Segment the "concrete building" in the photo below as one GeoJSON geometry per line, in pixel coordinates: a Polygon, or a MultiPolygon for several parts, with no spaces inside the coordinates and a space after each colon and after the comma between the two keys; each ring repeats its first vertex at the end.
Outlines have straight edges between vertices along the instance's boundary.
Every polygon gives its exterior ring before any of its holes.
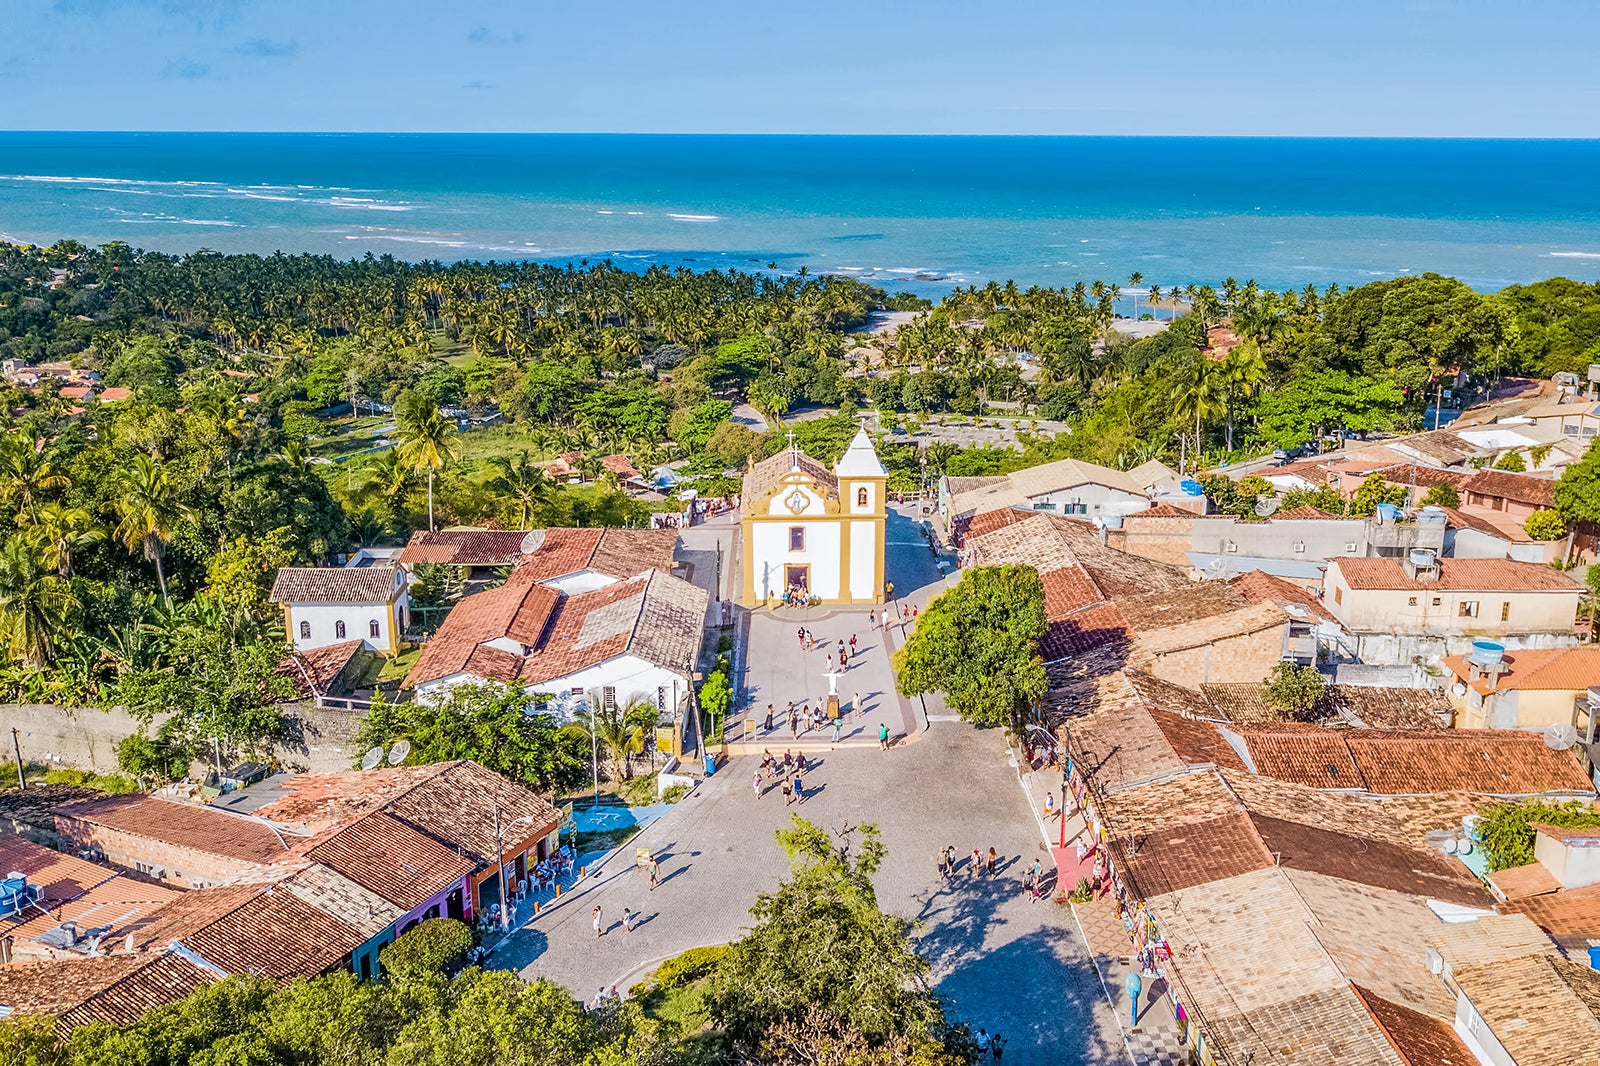
{"type": "Polygon", "coordinates": [[[1553,724],[1572,724],[1576,704],[1584,700],[1586,716],[1588,688],[1600,684],[1600,645],[1586,644],[1567,647],[1446,656],[1441,664],[1449,674],[1449,695],[1456,714],[1456,725],[1465,728],[1522,729],[1541,730],[1553,724]]]}
{"type": "Polygon", "coordinates": [[[967,478],[940,478],[938,516],[948,539],[959,547],[964,541],[967,525],[975,515],[1005,507],[1045,511],[1109,525],[1121,516],[1148,509],[1153,498],[1172,499],[1171,506],[1184,505],[1203,511],[1205,498],[1171,493],[1173,473],[1162,464],[1145,464],[1128,473],[1073,459],[1063,459],[1000,476],[967,478]]]}
{"type": "Polygon", "coordinates": [[[740,503],[743,559],[743,601],[746,606],[767,605],[789,593],[809,597],[831,604],[876,604],[884,601],[887,474],[863,426],[831,472],[791,443],[789,448],[754,465],[745,475],[740,503]]]}
{"type": "Polygon", "coordinates": [[[296,651],[303,652],[359,639],[368,650],[394,655],[407,624],[409,608],[404,571],[387,563],[363,568],[338,567],[280,568],[268,599],[284,608],[286,630],[296,651]]]}

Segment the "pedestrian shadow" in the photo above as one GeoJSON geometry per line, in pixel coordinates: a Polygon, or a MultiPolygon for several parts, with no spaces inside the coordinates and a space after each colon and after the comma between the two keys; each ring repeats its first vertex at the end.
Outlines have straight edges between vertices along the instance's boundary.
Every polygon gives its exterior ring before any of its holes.
{"type": "Polygon", "coordinates": [[[685,863],[674,870],[669,874],[660,878],[657,882],[658,886],[663,885],[675,879],[692,868],[692,864],[685,863]]]}
{"type": "Polygon", "coordinates": [[[934,990],[951,1003],[952,1019],[1003,1034],[1018,1062],[1058,1061],[1062,1032],[1074,1034],[1073,1061],[1098,1066],[1126,1066],[1127,1056],[1115,1024],[1099,1010],[1104,995],[1090,959],[1075,956],[1069,942],[1075,935],[1056,923],[1011,937],[1011,921],[1001,911],[1011,893],[972,890],[958,881],[939,884],[925,896],[918,921],[923,931],[917,948],[932,964],[934,990]]]}
{"type": "Polygon", "coordinates": [[[635,919],[634,926],[634,930],[636,931],[644,926],[649,924],[659,916],[659,912],[654,912],[647,916],[635,919]]]}
{"type": "Polygon", "coordinates": [[[814,786],[807,786],[806,790],[802,798],[798,802],[803,803],[814,798],[819,795],[827,789],[826,783],[822,783],[814,786]]]}

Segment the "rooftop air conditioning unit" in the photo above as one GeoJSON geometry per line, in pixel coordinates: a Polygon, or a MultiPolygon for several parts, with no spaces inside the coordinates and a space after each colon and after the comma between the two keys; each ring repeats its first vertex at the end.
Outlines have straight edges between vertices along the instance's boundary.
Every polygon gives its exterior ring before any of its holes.
{"type": "Polygon", "coordinates": [[[1224,543],[1224,551],[1227,553],[1238,553],[1238,544],[1230,539],[1224,543]]]}

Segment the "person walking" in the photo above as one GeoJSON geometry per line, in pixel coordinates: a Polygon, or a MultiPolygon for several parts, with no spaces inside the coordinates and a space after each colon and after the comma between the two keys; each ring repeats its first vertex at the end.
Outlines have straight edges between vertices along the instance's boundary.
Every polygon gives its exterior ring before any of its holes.
{"type": "Polygon", "coordinates": [[[919,607],[916,605],[912,605],[910,617],[912,622],[915,623],[918,617],[919,611],[919,607]]]}
{"type": "Polygon", "coordinates": [[[887,724],[880,724],[879,737],[880,749],[884,751],[888,751],[890,746],[889,739],[889,730],[887,724]]]}
{"type": "Polygon", "coordinates": [[[832,727],[832,744],[836,745],[840,742],[843,722],[843,715],[834,719],[832,727]]]}
{"type": "Polygon", "coordinates": [[[796,776],[804,774],[807,768],[805,756],[805,753],[802,751],[796,754],[796,776]]]}
{"type": "Polygon", "coordinates": [[[793,790],[796,803],[803,803],[805,797],[804,796],[802,781],[798,773],[793,780],[793,790]]]}
{"type": "Polygon", "coordinates": [[[803,640],[804,645],[807,649],[814,647],[816,642],[814,636],[808,628],[802,631],[804,635],[803,640]]]}
{"type": "Polygon", "coordinates": [[[994,1062],[999,1063],[1002,1059],[1003,1052],[1006,1042],[1005,1038],[997,1032],[991,1036],[991,1056],[994,1062]]]}
{"type": "Polygon", "coordinates": [[[786,777],[783,782],[782,786],[782,790],[784,797],[785,806],[791,805],[793,798],[793,785],[790,779],[786,777]]]}
{"type": "Polygon", "coordinates": [[[854,715],[859,719],[862,713],[862,704],[861,695],[858,691],[853,694],[851,705],[851,709],[854,715]]]}
{"type": "Polygon", "coordinates": [[[841,645],[838,657],[839,668],[841,672],[845,671],[848,667],[847,654],[841,645]]]}
{"type": "Polygon", "coordinates": [[[988,849],[987,864],[987,872],[991,877],[995,876],[998,871],[998,857],[996,849],[992,846],[988,849]]]}
{"type": "Polygon", "coordinates": [[[979,1062],[988,1057],[991,1045],[991,1038],[984,1028],[980,1028],[975,1038],[979,1062]]]}
{"type": "Polygon", "coordinates": [[[760,799],[763,794],[763,779],[761,771],[757,771],[754,775],[753,780],[753,787],[755,798],[760,799]]]}
{"type": "Polygon", "coordinates": [[[949,872],[952,876],[955,874],[957,866],[957,858],[956,851],[953,844],[946,846],[945,851],[946,866],[949,872]]]}
{"type": "Polygon", "coordinates": [[[788,723],[791,735],[791,739],[797,739],[799,716],[797,711],[791,703],[788,719],[788,723]]]}
{"type": "Polygon", "coordinates": [[[770,702],[767,707],[765,719],[765,732],[769,733],[773,730],[774,724],[774,706],[770,702]]]}
{"type": "Polygon", "coordinates": [[[603,935],[603,913],[601,905],[597,905],[593,908],[592,915],[592,925],[597,939],[603,935]]]}
{"type": "Polygon", "coordinates": [[[970,862],[970,875],[975,880],[982,877],[984,870],[984,863],[982,854],[979,848],[974,848],[971,855],[970,862]]]}
{"type": "Polygon", "coordinates": [[[946,851],[941,848],[936,851],[936,868],[941,881],[948,879],[949,873],[949,869],[946,851]]]}
{"type": "Polygon", "coordinates": [[[631,908],[625,907],[622,922],[624,930],[625,936],[629,935],[633,930],[637,914],[631,910],[631,908]]]}
{"type": "Polygon", "coordinates": [[[869,630],[875,630],[877,627],[877,618],[875,610],[869,610],[869,630]]]}
{"type": "Polygon", "coordinates": [[[853,658],[857,653],[857,636],[853,633],[850,637],[848,642],[850,655],[853,658]]]}
{"type": "Polygon", "coordinates": [[[649,881],[649,890],[653,892],[654,888],[659,884],[659,862],[652,856],[649,861],[647,866],[649,881]]]}
{"type": "Polygon", "coordinates": [[[798,638],[801,649],[805,650],[807,636],[805,628],[803,626],[798,628],[797,633],[798,638]]]}

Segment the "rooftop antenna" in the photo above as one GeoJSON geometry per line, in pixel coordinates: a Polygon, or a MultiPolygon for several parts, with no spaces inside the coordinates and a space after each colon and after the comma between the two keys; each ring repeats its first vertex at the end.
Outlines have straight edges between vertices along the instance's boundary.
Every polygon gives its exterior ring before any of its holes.
{"type": "Polygon", "coordinates": [[[366,752],[361,761],[360,765],[362,770],[371,770],[375,768],[383,758],[383,750],[380,746],[375,746],[366,752]]]}
{"type": "Polygon", "coordinates": [[[394,744],[389,751],[387,758],[388,763],[393,766],[398,766],[404,761],[410,752],[411,746],[409,740],[402,739],[394,744]]]}

